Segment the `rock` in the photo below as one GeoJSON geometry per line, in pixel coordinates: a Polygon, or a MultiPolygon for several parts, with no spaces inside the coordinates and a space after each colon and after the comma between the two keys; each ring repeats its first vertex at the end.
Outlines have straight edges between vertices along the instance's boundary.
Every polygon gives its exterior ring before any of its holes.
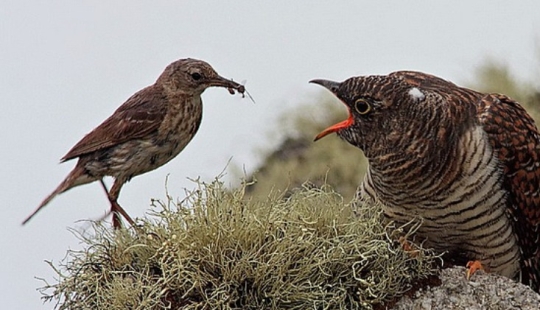
{"type": "Polygon", "coordinates": [[[465,277],[466,271],[464,267],[455,267],[442,270],[440,276],[442,281],[442,285],[435,287],[429,287],[419,291],[411,297],[405,296],[396,303],[392,309],[397,310],[408,310],[412,309],[425,310],[449,309],[486,310],[507,310],[511,309],[530,310],[536,310],[540,309],[540,295],[527,286],[502,276],[495,274],[489,274],[479,271],[473,275],[470,281],[467,281],[465,277]]]}

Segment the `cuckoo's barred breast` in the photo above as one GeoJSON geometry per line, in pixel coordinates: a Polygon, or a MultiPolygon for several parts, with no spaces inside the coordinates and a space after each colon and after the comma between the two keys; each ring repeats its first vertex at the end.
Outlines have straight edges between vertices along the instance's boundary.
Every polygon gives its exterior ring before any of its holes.
{"type": "MultiPolygon", "coordinates": [[[[519,250],[510,220],[505,212],[507,195],[502,186],[503,175],[498,167],[498,161],[488,143],[484,132],[481,127],[476,127],[463,135],[457,154],[449,155],[444,165],[453,167],[452,170],[441,169],[440,174],[432,178],[426,177],[427,172],[417,169],[413,169],[408,165],[400,164],[389,170],[381,169],[370,171],[361,187],[361,195],[384,201],[386,218],[403,225],[418,216],[424,221],[416,234],[429,237],[424,244],[440,251],[482,253],[469,258],[480,260],[491,257],[485,266],[489,270],[513,278],[519,273],[519,250]],[[387,179],[383,176],[394,174],[402,177],[387,179]],[[407,193],[403,192],[400,188],[407,188],[407,193]]],[[[392,162],[386,161],[384,166],[393,166],[392,162]]]]}
{"type": "Polygon", "coordinates": [[[427,244],[441,251],[457,253],[467,260],[479,260],[489,270],[521,281],[540,291],[540,157],[540,138],[533,120],[518,103],[503,95],[482,93],[467,89],[431,75],[401,70],[386,76],[353,77],[340,83],[326,80],[311,81],[327,88],[346,104],[349,111],[349,119],[324,130],[316,139],[335,131],[342,138],[363,150],[369,161],[368,172],[360,190],[361,195],[382,202],[387,219],[401,223],[420,218],[424,221],[416,236],[426,240],[427,244]]]}

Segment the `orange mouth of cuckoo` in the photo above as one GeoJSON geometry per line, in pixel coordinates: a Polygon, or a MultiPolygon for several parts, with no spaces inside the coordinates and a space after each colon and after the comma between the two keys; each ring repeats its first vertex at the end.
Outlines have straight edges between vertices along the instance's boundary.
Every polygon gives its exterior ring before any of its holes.
{"type": "Polygon", "coordinates": [[[348,127],[354,124],[354,120],[352,114],[349,109],[349,115],[347,119],[343,121],[331,126],[327,128],[321,132],[315,137],[314,141],[316,141],[332,133],[336,132],[340,130],[348,127]]]}

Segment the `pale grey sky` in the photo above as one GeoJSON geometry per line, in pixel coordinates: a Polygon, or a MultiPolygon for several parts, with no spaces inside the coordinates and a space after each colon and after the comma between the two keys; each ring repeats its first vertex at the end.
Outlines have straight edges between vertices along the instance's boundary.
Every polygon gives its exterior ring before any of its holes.
{"type": "Polygon", "coordinates": [[[278,143],[278,115],[318,95],[321,89],[306,82],[314,78],[342,80],[354,75],[383,74],[402,69],[410,69],[432,73],[461,84],[471,79],[473,70],[487,58],[504,61],[520,77],[539,76],[536,47],[540,36],[540,1],[441,1],[234,1],[34,1],[4,0],[0,6],[0,89],[3,111],[0,115],[2,149],[0,157],[4,220],[0,232],[2,252],[0,259],[0,309],[51,309],[53,304],[43,305],[35,289],[43,284],[33,277],[52,279],[53,273],[43,260],[60,261],[68,248],[79,248],[78,241],[66,228],[86,226],[76,220],[98,218],[109,206],[98,183],[76,188],[58,197],[26,226],[21,228],[20,223],[65,176],[73,166],[74,161],[58,165],[59,159],[82,137],[107,117],[134,92],[154,82],[165,66],[176,59],[190,57],[206,60],[223,76],[240,81],[247,80],[247,88],[257,103],[231,95],[224,89],[210,89],[203,94],[204,116],[200,131],[184,151],[167,166],[134,179],[124,187],[119,201],[133,217],[141,216],[148,209],[150,198],[163,198],[165,177],[169,174],[169,192],[175,197],[182,197],[183,189],[194,186],[187,177],[209,179],[221,172],[231,156],[235,163],[251,169],[257,164],[256,149],[278,143]]]}

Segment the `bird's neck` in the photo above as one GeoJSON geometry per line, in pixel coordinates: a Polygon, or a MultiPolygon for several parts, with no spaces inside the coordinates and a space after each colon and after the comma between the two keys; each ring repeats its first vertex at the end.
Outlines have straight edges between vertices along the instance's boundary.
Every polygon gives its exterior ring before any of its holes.
{"type": "Polygon", "coordinates": [[[172,96],[186,96],[184,97],[193,96],[201,96],[205,89],[206,88],[201,86],[194,89],[192,86],[183,84],[173,79],[169,78],[165,76],[160,76],[155,83],[154,86],[160,88],[165,95],[169,97],[172,96]]]}
{"type": "Polygon", "coordinates": [[[412,191],[422,188],[427,176],[440,174],[441,170],[446,170],[449,165],[452,165],[452,159],[456,154],[438,151],[434,151],[433,147],[440,149],[443,147],[434,143],[422,143],[418,141],[409,145],[406,149],[394,152],[389,152],[383,155],[368,158],[369,164],[369,169],[374,182],[380,186],[387,188],[393,188],[400,191],[412,191]]]}

